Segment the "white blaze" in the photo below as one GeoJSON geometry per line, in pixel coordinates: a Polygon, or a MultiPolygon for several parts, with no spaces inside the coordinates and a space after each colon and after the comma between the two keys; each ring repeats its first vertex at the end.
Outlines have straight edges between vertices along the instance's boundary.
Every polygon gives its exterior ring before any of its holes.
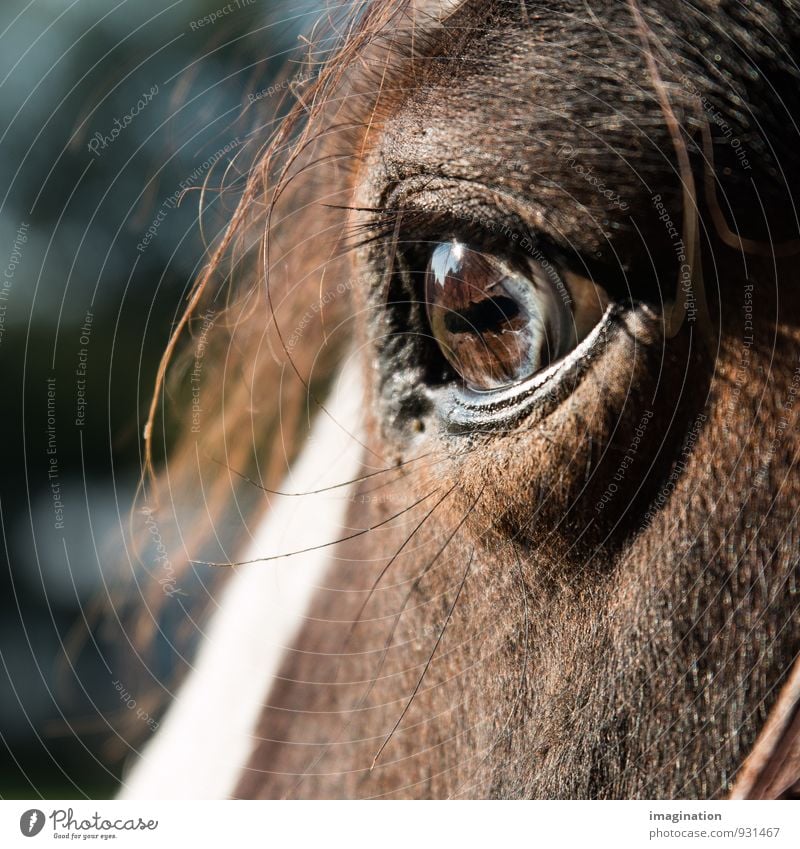
{"type": "MultiPolygon", "coordinates": [[[[123,782],[120,798],[198,799],[230,797],[254,745],[253,733],[286,648],[292,643],[302,623],[312,595],[330,563],[331,548],[323,548],[314,552],[241,566],[224,586],[219,605],[206,630],[191,673],[183,684],[157,732],[123,782]]],[[[362,451],[359,441],[363,395],[355,362],[346,366],[325,405],[329,413],[318,412],[309,441],[282,486],[285,492],[307,492],[351,480],[359,474],[362,451]]],[[[351,487],[344,487],[327,492],[300,497],[270,496],[270,507],[242,561],[304,549],[348,535],[343,523],[351,487]]]]}

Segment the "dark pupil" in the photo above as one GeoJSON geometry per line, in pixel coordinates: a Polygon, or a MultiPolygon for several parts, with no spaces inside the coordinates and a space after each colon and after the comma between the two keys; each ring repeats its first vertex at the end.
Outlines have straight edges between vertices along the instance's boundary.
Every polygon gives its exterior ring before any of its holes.
{"type": "Polygon", "coordinates": [[[446,313],[444,319],[445,328],[451,333],[477,333],[482,334],[491,330],[502,332],[502,327],[520,314],[521,310],[515,301],[507,297],[488,297],[479,303],[471,305],[461,312],[446,313]]]}
{"type": "Polygon", "coordinates": [[[432,332],[446,359],[468,385],[477,390],[495,389],[521,380],[546,365],[550,360],[544,322],[538,312],[536,295],[531,282],[516,275],[512,275],[489,256],[468,249],[456,241],[438,245],[433,251],[426,275],[426,301],[432,332]]]}

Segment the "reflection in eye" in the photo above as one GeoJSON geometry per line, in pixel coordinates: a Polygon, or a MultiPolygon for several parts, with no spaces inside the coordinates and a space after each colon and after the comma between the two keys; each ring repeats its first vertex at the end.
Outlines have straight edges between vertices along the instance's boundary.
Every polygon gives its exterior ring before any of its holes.
{"type": "Polygon", "coordinates": [[[496,257],[468,249],[456,240],[438,245],[432,252],[425,278],[425,297],[432,334],[450,365],[472,390],[491,391],[524,380],[567,354],[598,321],[607,303],[604,293],[587,280],[579,279],[583,286],[575,300],[549,265],[547,274],[543,265],[533,262],[531,277],[513,271],[496,257]],[[586,287],[593,292],[587,297],[586,287]]]}

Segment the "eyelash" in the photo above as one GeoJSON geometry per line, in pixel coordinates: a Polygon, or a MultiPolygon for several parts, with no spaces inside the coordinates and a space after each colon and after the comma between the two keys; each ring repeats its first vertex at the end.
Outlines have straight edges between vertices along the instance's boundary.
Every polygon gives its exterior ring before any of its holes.
{"type": "Polygon", "coordinates": [[[432,207],[422,208],[413,204],[393,205],[390,196],[382,206],[354,210],[368,215],[360,224],[360,228],[369,235],[370,239],[390,237],[397,231],[409,238],[428,238],[448,233],[483,245],[488,248],[508,249],[515,241],[526,239],[537,244],[541,238],[534,235],[518,216],[498,210],[493,213],[478,214],[469,205],[462,202],[461,208],[453,204],[447,209],[432,207]]]}
{"type": "Polygon", "coordinates": [[[456,216],[449,212],[408,208],[390,208],[360,209],[371,216],[360,222],[358,229],[361,240],[353,245],[353,249],[374,245],[383,248],[383,252],[388,258],[398,252],[404,260],[406,267],[415,272],[424,270],[427,263],[429,249],[441,242],[454,239],[473,246],[477,250],[497,255],[517,270],[524,273],[528,270],[528,263],[542,255],[554,262],[559,262],[560,251],[554,250],[547,240],[532,233],[520,220],[501,221],[488,218],[477,219],[473,216],[456,216]]]}
{"type": "MultiPolygon", "coordinates": [[[[532,232],[518,216],[499,209],[496,217],[456,214],[449,210],[421,208],[410,205],[393,204],[389,197],[384,207],[358,210],[368,216],[360,223],[361,245],[372,245],[376,250],[376,263],[381,263],[383,290],[374,293],[375,305],[382,311],[391,303],[411,301],[399,311],[406,315],[406,327],[415,326],[418,332],[427,332],[427,317],[417,311],[424,302],[424,275],[432,250],[442,242],[457,240],[477,251],[494,255],[520,274],[530,277],[533,266],[551,265],[562,279],[569,272],[588,281],[596,281],[609,301],[624,309],[634,308],[638,300],[633,298],[625,274],[589,259],[579,252],[579,247],[566,249],[546,235],[532,232]]],[[[444,368],[430,377],[437,382],[445,381],[449,368],[444,368]]]]}

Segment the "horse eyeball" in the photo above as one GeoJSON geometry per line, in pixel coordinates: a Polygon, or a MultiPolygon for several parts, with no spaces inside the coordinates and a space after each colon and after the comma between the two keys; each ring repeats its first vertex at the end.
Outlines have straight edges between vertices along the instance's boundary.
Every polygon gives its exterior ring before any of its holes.
{"type": "Polygon", "coordinates": [[[425,296],[428,318],[433,336],[447,362],[472,390],[491,391],[522,381],[566,354],[578,343],[576,328],[572,315],[570,295],[563,285],[559,289],[538,263],[530,278],[514,271],[496,257],[469,249],[457,240],[436,245],[432,252],[425,275],[425,296]]]}

